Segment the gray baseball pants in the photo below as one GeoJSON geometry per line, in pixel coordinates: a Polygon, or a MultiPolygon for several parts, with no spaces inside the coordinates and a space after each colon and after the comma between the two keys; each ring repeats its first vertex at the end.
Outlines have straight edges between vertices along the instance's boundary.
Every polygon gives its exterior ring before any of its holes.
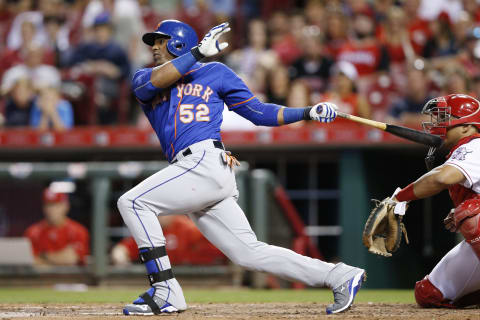
{"type": "MultiPolygon", "coordinates": [[[[189,146],[192,154],[184,157],[179,151],[175,163],[149,177],[120,197],[118,201],[118,207],[125,223],[136,241],[139,248],[165,246],[165,239],[157,215],[188,214],[205,237],[235,263],[251,270],[267,272],[282,278],[298,281],[310,286],[335,288],[355,275],[360,269],[341,263],[333,264],[298,254],[291,250],[267,244],[257,240],[244,213],[236,201],[238,194],[233,170],[222,161],[221,155],[224,151],[214,147],[212,140],[205,140],[189,146]]],[[[154,284],[156,288],[156,294],[180,310],[187,309],[182,290],[176,279],[171,279],[163,282],[154,284]]],[[[168,256],[159,259],[159,264],[163,270],[171,268],[168,256]]]]}

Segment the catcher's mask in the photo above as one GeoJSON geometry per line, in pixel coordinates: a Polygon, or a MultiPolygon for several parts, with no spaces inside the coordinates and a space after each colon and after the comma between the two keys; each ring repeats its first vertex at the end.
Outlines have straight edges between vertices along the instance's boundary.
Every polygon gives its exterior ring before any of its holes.
{"type": "MultiPolygon", "coordinates": [[[[471,124],[475,126],[480,130],[480,102],[476,99],[470,96],[463,94],[450,94],[450,95],[438,97],[430,100],[425,104],[422,110],[422,114],[430,115],[430,121],[421,123],[425,132],[439,136],[443,139],[445,139],[447,131],[450,128],[458,125],[471,124]]],[[[426,158],[427,166],[430,170],[428,162],[433,166],[435,148],[430,148],[430,149],[426,158]]]]}
{"type": "Polygon", "coordinates": [[[430,115],[430,122],[423,122],[422,125],[425,132],[440,136],[443,140],[446,136],[447,129],[458,125],[471,124],[475,126],[480,130],[480,102],[476,99],[470,96],[462,94],[451,94],[449,95],[435,98],[428,101],[422,109],[422,114],[430,115]]]}

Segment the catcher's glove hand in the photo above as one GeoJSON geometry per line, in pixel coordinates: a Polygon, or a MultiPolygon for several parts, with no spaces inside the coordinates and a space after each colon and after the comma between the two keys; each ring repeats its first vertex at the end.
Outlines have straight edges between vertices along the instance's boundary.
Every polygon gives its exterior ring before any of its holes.
{"type": "Polygon", "coordinates": [[[401,242],[402,232],[405,236],[405,240],[407,244],[409,243],[406,230],[404,225],[402,222],[403,215],[395,214],[395,206],[400,203],[392,199],[393,198],[386,198],[382,201],[377,200],[373,200],[376,204],[375,208],[373,208],[368,218],[364,228],[362,240],[364,245],[368,248],[369,252],[387,257],[391,257],[393,252],[399,248],[401,242]]]}

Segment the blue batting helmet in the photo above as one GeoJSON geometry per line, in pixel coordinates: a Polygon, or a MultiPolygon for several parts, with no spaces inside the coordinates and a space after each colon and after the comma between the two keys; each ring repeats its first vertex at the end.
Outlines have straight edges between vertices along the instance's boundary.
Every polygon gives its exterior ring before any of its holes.
{"type": "Polygon", "coordinates": [[[156,30],[152,32],[144,34],[142,38],[143,42],[150,46],[154,45],[156,39],[161,37],[168,38],[167,49],[172,55],[179,56],[189,52],[192,48],[198,44],[198,38],[196,33],[192,27],[187,24],[177,20],[164,20],[158,24],[156,30]]]}

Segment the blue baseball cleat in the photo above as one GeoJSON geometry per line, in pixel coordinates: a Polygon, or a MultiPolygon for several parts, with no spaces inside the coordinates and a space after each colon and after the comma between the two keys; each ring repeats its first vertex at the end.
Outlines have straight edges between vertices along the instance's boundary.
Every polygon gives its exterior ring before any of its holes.
{"type": "Polygon", "coordinates": [[[155,289],[152,287],[131,304],[126,305],[123,310],[123,315],[155,315],[163,313],[175,313],[181,311],[176,308],[155,295],[155,289]]]}
{"type": "Polygon", "coordinates": [[[327,314],[333,314],[342,312],[347,310],[350,308],[354,301],[355,296],[361,287],[362,283],[366,280],[366,275],[365,270],[359,268],[360,272],[339,286],[333,289],[334,303],[327,306],[326,311],[327,314]]]}

